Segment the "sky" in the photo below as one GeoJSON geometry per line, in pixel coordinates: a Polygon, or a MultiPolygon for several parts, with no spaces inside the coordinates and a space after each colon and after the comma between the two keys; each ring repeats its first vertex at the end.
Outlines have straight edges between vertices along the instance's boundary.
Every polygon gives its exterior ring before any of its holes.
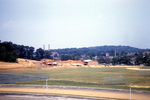
{"type": "Polygon", "coordinates": [[[21,45],[32,46],[36,48],[34,49],[43,48],[43,44],[47,50],[48,48],[49,43],[51,49],[66,48],[75,48],[99,46],[108,45],[119,45],[130,46],[145,49],[150,47],[150,0],[0,0],[0,38],[1,42],[10,41],[16,44],[21,45]]]}

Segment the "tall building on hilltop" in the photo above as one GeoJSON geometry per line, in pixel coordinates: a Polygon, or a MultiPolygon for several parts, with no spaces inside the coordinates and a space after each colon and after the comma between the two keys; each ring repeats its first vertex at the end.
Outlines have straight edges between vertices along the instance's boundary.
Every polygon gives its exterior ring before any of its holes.
{"type": "Polygon", "coordinates": [[[43,45],[43,49],[45,52],[45,45],[43,45]]]}
{"type": "Polygon", "coordinates": [[[114,57],[116,57],[116,46],[114,49],[114,57]]]}
{"type": "Polygon", "coordinates": [[[48,44],[48,51],[50,51],[50,44],[48,44]]]}

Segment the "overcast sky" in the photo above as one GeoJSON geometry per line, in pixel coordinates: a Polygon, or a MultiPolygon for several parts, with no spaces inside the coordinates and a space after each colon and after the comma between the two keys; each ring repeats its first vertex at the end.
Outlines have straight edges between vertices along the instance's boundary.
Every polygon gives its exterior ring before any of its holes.
{"type": "Polygon", "coordinates": [[[17,44],[21,45],[32,46],[36,48],[43,48],[44,43],[47,50],[49,43],[52,49],[65,48],[78,47],[76,48],[85,47],[98,46],[109,45],[126,45],[141,48],[150,48],[150,0],[0,0],[0,41],[10,41],[17,44]]]}

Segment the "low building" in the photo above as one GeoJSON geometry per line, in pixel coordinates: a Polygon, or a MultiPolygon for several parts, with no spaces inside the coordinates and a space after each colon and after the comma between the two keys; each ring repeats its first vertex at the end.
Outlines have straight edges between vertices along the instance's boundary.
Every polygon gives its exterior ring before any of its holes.
{"type": "Polygon", "coordinates": [[[109,57],[109,53],[106,53],[106,57],[109,57]]]}
{"type": "Polygon", "coordinates": [[[84,60],[83,63],[84,61],[84,65],[89,65],[87,66],[93,65],[91,66],[96,65],[94,66],[98,65],[98,61],[88,60],[84,60]]]}
{"type": "Polygon", "coordinates": [[[130,58],[130,60],[131,64],[135,65],[136,59],[136,57],[134,57],[130,58]]]}
{"type": "Polygon", "coordinates": [[[146,53],[147,55],[150,54],[150,50],[148,51],[142,52],[144,57],[145,55],[146,57],[146,53]]]}
{"type": "Polygon", "coordinates": [[[42,64],[52,66],[57,66],[57,62],[55,60],[47,59],[43,59],[41,60],[42,64]]]}
{"type": "Polygon", "coordinates": [[[53,54],[51,55],[53,58],[53,60],[60,60],[60,56],[58,52],[50,52],[53,54]]]}
{"type": "Polygon", "coordinates": [[[86,55],[81,55],[81,56],[80,60],[83,61],[86,59],[86,55]]]}

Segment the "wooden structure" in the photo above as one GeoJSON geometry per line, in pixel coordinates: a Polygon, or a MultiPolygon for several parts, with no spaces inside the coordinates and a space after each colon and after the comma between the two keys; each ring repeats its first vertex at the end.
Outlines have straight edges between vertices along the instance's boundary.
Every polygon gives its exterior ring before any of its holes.
{"type": "Polygon", "coordinates": [[[94,66],[98,65],[98,61],[90,60],[84,60],[83,63],[84,61],[84,65],[89,65],[87,66],[92,65],[93,66],[94,64],[94,66]]]}

